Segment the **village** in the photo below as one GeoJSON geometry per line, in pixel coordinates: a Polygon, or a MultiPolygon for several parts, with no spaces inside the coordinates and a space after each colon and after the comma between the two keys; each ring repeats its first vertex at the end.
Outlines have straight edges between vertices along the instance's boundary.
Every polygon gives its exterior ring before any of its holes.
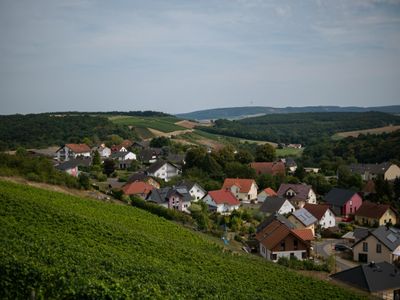
{"type": "MultiPolygon", "coordinates": [[[[324,194],[317,194],[311,185],[301,182],[294,183],[282,182],[276,190],[268,186],[260,188],[254,178],[225,178],[222,185],[215,189],[207,189],[197,182],[193,182],[181,176],[186,164],[187,153],[172,153],[161,147],[152,147],[151,142],[123,140],[120,144],[108,147],[103,144],[93,147],[83,144],[65,144],[55,151],[29,151],[30,155],[44,155],[52,158],[57,169],[76,177],[90,178],[90,189],[98,191],[97,197],[104,199],[116,198],[133,205],[138,201],[153,204],[194,217],[198,225],[197,229],[220,238],[228,247],[232,244],[240,245],[239,251],[250,253],[289,267],[331,272],[329,279],[351,285],[384,299],[397,299],[400,294],[400,276],[398,270],[400,259],[400,233],[398,212],[392,205],[368,201],[369,195],[375,193],[374,180],[380,178],[389,183],[400,178],[400,167],[388,162],[377,164],[352,164],[347,167],[351,173],[361,177],[363,184],[362,190],[347,189],[334,187],[324,194]]],[[[285,158],[272,161],[254,161],[247,164],[258,175],[283,176],[296,174],[297,165],[294,158],[285,158]]],[[[305,173],[318,173],[320,168],[304,167],[305,173]]],[[[207,149],[208,154],[216,150],[207,149]]]]}

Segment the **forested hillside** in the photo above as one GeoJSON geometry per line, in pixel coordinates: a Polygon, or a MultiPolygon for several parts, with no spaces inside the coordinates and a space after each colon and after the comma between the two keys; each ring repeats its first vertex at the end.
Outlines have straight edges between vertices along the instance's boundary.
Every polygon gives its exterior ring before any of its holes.
{"type": "Polygon", "coordinates": [[[395,125],[400,124],[400,117],[389,114],[377,112],[367,112],[365,113],[305,113],[283,114],[268,115],[260,117],[249,118],[237,121],[217,120],[214,127],[201,128],[202,130],[214,133],[237,137],[259,140],[266,140],[279,143],[296,143],[307,144],[313,140],[332,135],[337,132],[364,129],[386,126],[391,124],[395,125]]]}
{"type": "Polygon", "coordinates": [[[301,276],[283,267],[266,262],[260,258],[230,253],[199,235],[178,225],[135,208],[83,199],[21,185],[0,181],[0,299],[7,299],[141,299],[355,299],[359,296],[328,283],[301,276]]]}
{"type": "Polygon", "coordinates": [[[114,124],[105,117],[80,114],[75,115],[51,114],[29,114],[27,115],[16,115],[0,116],[0,150],[10,150],[15,149],[20,146],[28,148],[35,148],[46,147],[54,145],[59,145],[70,142],[81,142],[86,137],[94,141],[99,140],[106,140],[110,135],[115,134],[125,138],[135,137],[135,133],[125,126],[114,124]]]}

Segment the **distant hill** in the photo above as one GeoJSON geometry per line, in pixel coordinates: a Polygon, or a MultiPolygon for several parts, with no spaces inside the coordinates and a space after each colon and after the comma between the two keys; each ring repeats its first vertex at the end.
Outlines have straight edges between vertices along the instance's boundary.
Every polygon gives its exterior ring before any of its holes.
{"type": "Polygon", "coordinates": [[[265,261],[258,256],[233,254],[199,234],[174,223],[136,208],[75,197],[0,180],[0,299],[316,299],[361,299],[361,296],[323,281],[303,276],[283,267],[265,261]]]}
{"type": "Polygon", "coordinates": [[[178,118],[198,120],[232,119],[241,119],[260,115],[273,114],[295,113],[318,112],[364,112],[373,111],[384,112],[394,114],[400,114],[400,105],[394,105],[392,106],[366,107],[361,107],[351,106],[347,107],[333,106],[316,106],[294,107],[279,108],[258,106],[242,107],[219,108],[215,109],[210,109],[178,114],[176,115],[178,118]]]}

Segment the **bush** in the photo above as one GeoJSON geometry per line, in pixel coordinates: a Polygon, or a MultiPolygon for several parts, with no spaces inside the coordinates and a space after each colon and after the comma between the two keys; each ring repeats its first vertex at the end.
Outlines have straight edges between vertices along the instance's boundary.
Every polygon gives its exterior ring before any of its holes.
{"type": "Polygon", "coordinates": [[[154,203],[147,202],[135,196],[131,196],[130,198],[131,200],[131,204],[136,207],[143,209],[164,218],[168,220],[171,220],[183,223],[184,224],[188,224],[193,225],[194,223],[193,219],[188,215],[180,211],[175,210],[166,208],[154,203]]]}
{"type": "Polygon", "coordinates": [[[320,264],[316,264],[314,261],[310,260],[299,260],[295,257],[289,257],[291,258],[284,257],[280,257],[277,262],[279,264],[288,267],[292,269],[301,270],[310,270],[319,271],[330,272],[331,268],[330,270],[328,263],[320,264]]]}

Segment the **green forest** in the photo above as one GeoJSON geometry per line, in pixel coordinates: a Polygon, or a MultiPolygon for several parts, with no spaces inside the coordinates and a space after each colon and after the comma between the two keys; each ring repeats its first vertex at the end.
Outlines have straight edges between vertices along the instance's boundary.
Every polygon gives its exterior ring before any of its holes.
{"type": "Polygon", "coordinates": [[[305,113],[277,114],[232,121],[222,119],[215,121],[215,127],[202,127],[201,129],[208,132],[218,134],[249,139],[268,141],[279,143],[298,143],[306,145],[317,139],[325,137],[330,137],[337,132],[357,130],[387,126],[391,124],[396,125],[400,124],[400,117],[394,115],[378,112],[352,113],[305,113]]]}
{"type": "Polygon", "coordinates": [[[17,184],[0,181],[0,299],[58,299],[62,298],[75,299],[215,299],[356,299],[361,297],[329,283],[302,276],[288,269],[253,256],[232,253],[179,225],[136,208],[84,199],[17,184]]]}
{"type": "Polygon", "coordinates": [[[84,138],[88,138],[93,141],[107,140],[112,135],[117,135],[126,138],[131,138],[135,137],[135,133],[126,126],[115,124],[109,121],[107,117],[95,116],[80,114],[29,114],[27,115],[14,115],[0,116],[0,151],[17,149],[18,147],[33,148],[44,148],[49,146],[60,145],[70,142],[75,143],[82,142],[84,138]]]}

